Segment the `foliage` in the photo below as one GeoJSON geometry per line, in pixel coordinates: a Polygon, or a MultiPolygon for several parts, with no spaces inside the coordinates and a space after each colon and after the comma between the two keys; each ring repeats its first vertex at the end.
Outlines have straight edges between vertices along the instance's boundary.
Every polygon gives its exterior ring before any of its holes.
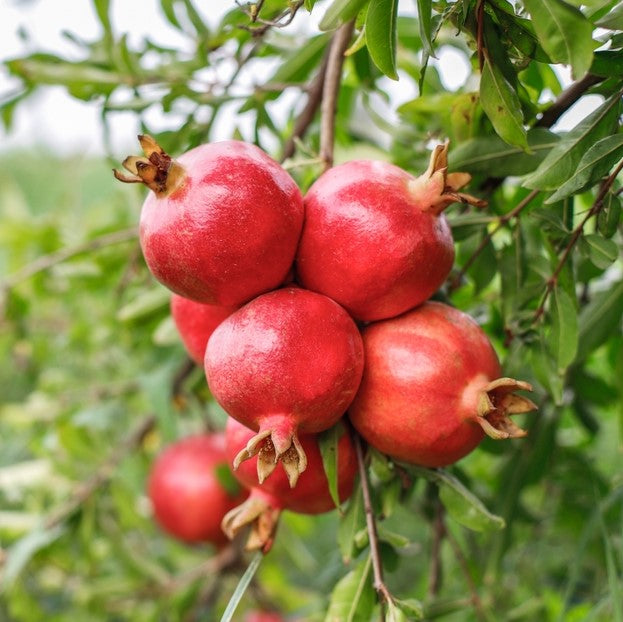
{"type": "MultiPolygon", "coordinates": [[[[417,0],[262,1],[233,7],[216,26],[209,28],[191,0],[159,0],[163,14],[188,39],[190,52],[163,48],[148,38],[136,45],[113,28],[108,0],[93,0],[103,34],[93,42],[70,33],[79,61],[39,50],[6,63],[21,86],[1,104],[3,123],[10,129],[15,109],[45,85],[62,85],[74,97],[99,103],[104,125],[116,111],[134,111],[149,134],[148,111],[157,107],[177,121],[174,131],[158,133],[158,141],[173,155],[208,140],[227,115],[237,115],[233,135],[259,144],[284,162],[305,189],[328,163],[363,157],[386,158],[417,174],[425,168],[431,144],[450,139],[449,168],[472,173],[470,192],[489,201],[485,210],[456,204],[447,210],[457,245],[456,269],[438,297],[474,315],[493,339],[508,375],[532,382],[540,412],[523,418],[529,438],[508,443],[488,441],[455,467],[434,471],[392,463],[376,452],[368,452],[369,491],[361,485],[342,513],[312,518],[286,514],[275,545],[251,579],[238,611],[266,605],[303,620],[373,620],[383,608],[386,620],[623,620],[623,482],[619,468],[623,430],[623,281],[620,179],[623,151],[620,127],[623,80],[623,4],[617,0],[417,0]],[[461,54],[472,69],[463,87],[446,90],[434,58],[449,46],[461,54]],[[565,133],[555,123],[576,101],[591,93],[602,103],[565,133]],[[557,68],[568,65],[575,82],[563,89],[557,68]],[[397,105],[396,77],[401,93],[418,93],[397,105]],[[368,501],[377,520],[365,525],[368,501]],[[385,583],[378,584],[377,551],[385,583]],[[328,80],[337,66],[339,81],[328,80]]],[[[135,236],[140,193],[114,183],[106,163],[39,153],[4,156],[0,170],[2,301],[0,387],[0,620],[218,620],[251,558],[184,546],[159,533],[150,519],[143,486],[154,453],[167,442],[201,428],[222,426],[224,415],[211,399],[201,372],[187,363],[168,316],[168,294],[146,271],[135,236]]]]}

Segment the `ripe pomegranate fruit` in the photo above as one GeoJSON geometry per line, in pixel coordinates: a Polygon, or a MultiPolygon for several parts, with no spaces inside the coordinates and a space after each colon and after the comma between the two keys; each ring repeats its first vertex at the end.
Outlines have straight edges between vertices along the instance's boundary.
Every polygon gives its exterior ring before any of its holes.
{"type": "Polygon", "coordinates": [[[442,211],[451,203],[457,201],[480,205],[485,202],[457,191],[471,179],[466,173],[447,174],[447,144],[435,147],[427,172],[416,178],[394,165],[380,161],[356,160],[339,165],[325,172],[311,187],[305,197],[305,221],[297,255],[297,272],[299,281],[305,288],[325,294],[344,306],[355,319],[371,321],[395,316],[427,300],[441,285],[450,271],[454,260],[454,249],[452,235],[442,211]]]}
{"type": "Polygon", "coordinates": [[[221,529],[220,524],[225,514],[244,500],[247,494],[231,475],[225,450],[225,438],[223,432],[188,437],[170,445],[157,457],[151,469],[148,484],[148,494],[151,500],[156,520],[166,532],[186,542],[206,541],[218,546],[225,544],[227,539],[221,529]],[[224,481],[229,484],[226,489],[224,481]]]}
{"type": "Polygon", "coordinates": [[[228,414],[257,432],[235,458],[234,469],[243,461],[259,453],[258,474],[260,483],[272,472],[278,461],[282,462],[292,486],[307,466],[305,452],[298,438],[298,433],[316,433],[330,428],[345,412],[359,386],[363,367],[363,346],[358,328],[343,308],[325,296],[295,287],[288,287],[262,295],[232,314],[216,328],[209,340],[205,358],[205,372],[211,392],[228,414]]]}
{"type": "Polygon", "coordinates": [[[256,146],[237,141],[227,141],[202,145],[191,150],[173,161],[150,136],[138,136],[146,157],[129,156],[122,164],[132,175],[115,171],[116,178],[127,183],[144,182],[152,191],[143,204],[140,220],[140,240],[146,263],[156,278],[174,292],[199,302],[221,305],[239,305],[261,293],[273,289],[282,283],[291,268],[302,226],[303,216],[302,196],[295,182],[281,166],[256,146]]]}
{"type": "Polygon", "coordinates": [[[199,303],[173,293],[170,302],[171,315],[183,343],[188,354],[198,365],[203,366],[206,346],[210,335],[221,322],[239,307],[233,306],[224,306],[199,303]]]}
{"type": "MultiPolygon", "coordinates": [[[[239,482],[250,491],[249,497],[243,504],[227,513],[222,522],[222,528],[230,539],[247,526],[252,526],[246,544],[247,549],[261,549],[266,553],[272,546],[281,512],[286,509],[303,514],[320,514],[333,509],[335,505],[330,493],[328,481],[324,469],[316,435],[305,434],[300,436],[299,441],[307,456],[309,467],[300,477],[296,487],[292,490],[285,471],[277,470],[261,484],[258,479],[257,467],[254,463],[257,458],[242,463],[234,473],[239,482]]],[[[344,502],[352,493],[357,470],[356,454],[349,434],[345,429],[337,444],[337,475],[339,500],[344,502]]],[[[254,436],[254,432],[234,419],[229,417],[226,429],[226,451],[229,458],[234,458],[254,436]]]]}
{"type": "Polygon", "coordinates": [[[349,410],[349,416],[353,425],[369,444],[396,459],[429,467],[443,466],[453,463],[473,450],[486,434],[497,439],[525,436],[525,432],[511,421],[509,415],[531,411],[537,407],[529,400],[513,393],[516,389],[531,390],[529,383],[502,377],[498,358],[485,333],[467,314],[441,303],[428,302],[398,317],[370,324],[362,331],[366,361],[361,387],[349,410]]]}

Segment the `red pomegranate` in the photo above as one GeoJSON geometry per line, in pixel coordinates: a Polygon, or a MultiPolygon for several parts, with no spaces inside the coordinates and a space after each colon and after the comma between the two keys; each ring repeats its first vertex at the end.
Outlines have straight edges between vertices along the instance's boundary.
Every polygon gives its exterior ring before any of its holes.
{"type": "Polygon", "coordinates": [[[363,346],[358,328],[343,308],[325,296],[299,288],[287,287],[258,297],[228,317],[213,333],[206,348],[205,369],[210,391],[228,414],[257,432],[235,458],[234,467],[259,452],[258,475],[261,482],[269,475],[286,452],[292,458],[282,461],[293,487],[306,466],[305,453],[298,439],[298,433],[316,433],[330,428],[345,412],[358,388],[363,368],[363,346]]]}
{"type": "Polygon", "coordinates": [[[146,157],[129,156],[122,164],[132,175],[115,171],[115,176],[123,182],[142,182],[152,190],[142,206],[140,222],[140,240],[146,262],[154,276],[175,293],[199,302],[221,305],[239,305],[261,293],[273,289],[282,283],[291,268],[302,226],[303,216],[302,196],[295,182],[281,166],[256,146],[237,141],[227,141],[202,145],[191,150],[173,161],[150,136],[138,136],[146,157]]]}
{"type": "Polygon", "coordinates": [[[151,469],[148,484],[148,490],[156,520],[166,532],[186,542],[207,541],[219,547],[228,541],[220,526],[225,514],[244,500],[248,494],[237,485],[236,481],[231,475],[225,450],[225,438],[223,432],[188,437],[170,445],[157,457],[151,469]],[[224,482],[228,482],[231,487],[226,488],[224,482]]]}
{"type": "Polygon", "coordinates": [[[455,462],[473,450],[486,434],[497,439],[525,436],[525,432],[511,421],[509,415],[531,411],[537,408],[531,401],[514,393],[515,389],[532,390],[528,383],[503,377],[497,356],[485,333],[467,314],[441,303],[428,302],[398,317],[371,324],[364,329],[363,336],[366,361],[361,386],[349,410],[349,417],[354,427],[370,445],[397,459],[429,467],[445,466],[455,462]]]}
{"type": "Polygon", "coordinates": [[[221,322],[239,307],[233,306],[224,306],[199,303],[173,293],[170,302],[171,314],[178,332],[188,354],[198,365],[203,366],[205,351],[209,337],[215,329],[221,322]]]}
{"type": "MultiPolygon", "coordinates": [[[[234,473],[238,481],[251,492],[248,498],[242,505],[232,510],[223,518],[222,529],[231,539],[246,526],[251,525],[251,531],[246,544],[247,549],[262,549],[265,553],[271,548],[281,512],[286,509],[303,514],[320,514],[335,508],[324,469],[316,435],[300,435],[299,441],[307,456],[309,468],[301,474],[295,488],[291,488],[286,472],[278,469],[260,484],[257,473],[256,458],[243,462],[234,473]]],[[[345,429],[337,444],[338,464],[337,471],[339,501],[345,501],[352,493],[357,470],[356,454],[349,434],[345,429]]],[[[226,427],[226,449],[228,457],[232,460],[247,445],[256,433],[230,417],[226,427]]],[[[288,452],[284,460],[295,459],[293,452],[288,452]]]]}
{"type": "Polygon", "coordinates": [[[442,211],[452,202],[458,201],[481,205],[485,202],[456,191],[469,181],[469,175],[461,173],[447,174],[447,144],[438,146],[433,152],[428,170],[417,178],[394,165],[380,161],[351,161],[328,170],[312,185],[305,198],[305,221],[297,255],[297,272],[299,281],[305,288],[325,294],[344,306],[355,319],[371,321],[395,316],[427,300],[441,285],[450,271],[454,261],[454,249],[452,235],[442,211]]]}

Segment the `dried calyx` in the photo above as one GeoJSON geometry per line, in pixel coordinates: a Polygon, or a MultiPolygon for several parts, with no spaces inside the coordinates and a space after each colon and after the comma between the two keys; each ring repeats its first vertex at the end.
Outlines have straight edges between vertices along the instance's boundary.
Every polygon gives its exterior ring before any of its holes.
{"type": "Polygon", "coordinates": [[[413,180],[410,184],[410,192],[418,199],[424,211],[430,211],[438,215],[449,205],[456,202],[470,204],[480,208],[487,205],[486,201],[465,193],[459,192],[459,189],[468,184],[471,179],[470,174],[463,172],[447,173],[448,163],[447,157],[449,142],[436,146],[432,152],[428,168],[424,173],[413,180]]]}
{"type": "Polygon", "coordinates": [[[182,185],[185,177],[185,171],[183,167],[169,156],[151,136],[139,134],[138,139],[145,156],[128,156],[121,164],[131,175],[122,172],[113,168],[115,178],[125,183],[143,183],[158,196],[166,196],[182,185]]]}
{"type": "Polygon", "coordinates": [[[511,415],[530,412],[536,410],[537,406],[529,399],[513,393],[517,390],[532,391],[532,387],[529,383],[504,377],[492,381],[483,388],[479,396],[478,409],[476,420],[487,435],[495,439],[520,438],[526,436],[527,432],[518,426],[510,419],[511,415]]]}

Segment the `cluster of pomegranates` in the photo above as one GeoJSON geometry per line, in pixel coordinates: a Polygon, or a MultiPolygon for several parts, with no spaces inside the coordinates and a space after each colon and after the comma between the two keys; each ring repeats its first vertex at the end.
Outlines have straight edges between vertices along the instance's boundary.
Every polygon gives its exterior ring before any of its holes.
{"type": "MultiPolygon", "coordinates": [[[[479,204],[479,200],[458,190],[470,180],[465,173],[447,173],[447,144],[434,148],[428,169],[417,178],[391,164],[378,161],[352,161],[327,170],[304,196],[288,173],[258,147],[236,141],[201,145],[173,161],[150,136],[139,136],[145,156],[127,158],[123,164],[130,174],[114,171],[120,181],[145,183],[152,191],[145,201],[140,218],[140,241],[147,265],[156,278],[172,291],[171,313],[190,356],[204,368],[210,391],[229,416],[225,432],[185,439],[163,451],[152,469],[149,490],[156,516],[165,529],[188,541],[208,540],[218,545],[250,525],[247,547],[268,550],[272,544],[281,510],[315,514],[334,508],[316,436],[347,416],[352,426],[370,445],[398,460],[430,467],[452,464],[475,448],[486,434],[498,439],[525,435],[508,416],[536,408],[531,401],[514,393],[516,389],[531,390],[527,383],[503,377],[495,351],[483,331],[469,316],[443,303],[427,301],[449,275],[454,259],[454,244],[443,210],[452,202],[479,204]],[[225,487],[222,469],[230,466],[240,487],[225,487]]],[[[336,452],[339,498],[344,501],[352,492],[358,465],[348,426],[343,426],[336,452]]]]}

